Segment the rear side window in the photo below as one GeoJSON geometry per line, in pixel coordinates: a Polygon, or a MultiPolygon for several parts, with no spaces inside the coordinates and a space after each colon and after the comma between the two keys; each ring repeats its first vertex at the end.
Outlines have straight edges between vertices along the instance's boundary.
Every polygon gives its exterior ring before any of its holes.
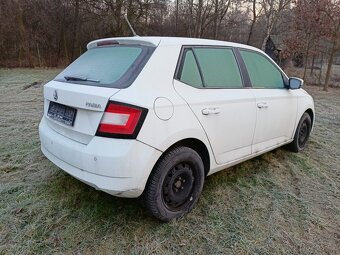
{"type": "Polygon", "coordinates": [[[281,73],[273,63],[264,56],[258,53],[244,50],[240,50],[241,55],[244,61],[249,74],[252,85],[255,88],[284,88],[284,81],[281,73]]]}
{"type": "Polygon", "coordinates": [[[193,53],[191,49],[186,49],[184,52],[183,56],[184,58],[180,80],[185,83],[190,85],[194,87],[203,87],[203,85],[198,67],[193,53]]]}
{"type": "Polygon", "coordinates": [[[234,55],[232,49],[228,48],[194,48],[194,51],[197,58],[197,61],[201,69],[203,78],[204,79],[205,87],[212,88],[242,88],[243,86],[242,80],[236,60],[234,55]]]}
{"type": "Polygon", "coordinates": [[[130,46],[117,45],[113,46],[98,47],[90,49],[78,58],[54,79],[58,81],[95,86],[104,87],[121,88],[128,87],[138,75],[151,55],[154,48],[150,47],[136,46],[130,46]]]}

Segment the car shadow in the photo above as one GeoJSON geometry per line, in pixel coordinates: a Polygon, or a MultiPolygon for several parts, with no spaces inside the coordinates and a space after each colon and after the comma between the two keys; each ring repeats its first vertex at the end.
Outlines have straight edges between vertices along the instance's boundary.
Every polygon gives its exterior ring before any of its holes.
{"type": "MultiPolygon", "coordinates": [[[[110,220],[117,218],[124,222],[130,223],[136,221],[143,221],[159,223],[161,222],[148,215],[141,197],[137,198],[125,198],[115,197],[104,192],[96,190],[60,170],[57,175],[54,181],[50,183],[49,187],[54,190],[54,199],[63,200],[63,208],[68,207],[71,213],[78,213],[83,210],[82,216],[88,218],[88,220],[110,220]],[[86,212],[90,212],[87,216],[86,212]]],[[[203,191],[203,195],[218,189],[218,185],[231,186],[240,181],[245,182],[252,182],[252,178],[259,174],[264,173],[275,166],[275,162],[273,162],[273,157],[277,160],[284,161],[288,154],[287,150],[280,148],[221,171],[206,178],[206,182],[203,191]]]]}

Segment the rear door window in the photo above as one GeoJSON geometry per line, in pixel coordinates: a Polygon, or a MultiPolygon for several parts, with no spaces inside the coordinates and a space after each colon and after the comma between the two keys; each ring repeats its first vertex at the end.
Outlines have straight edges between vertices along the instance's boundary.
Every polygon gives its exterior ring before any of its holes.
{"type": "Polygon", "coordinates": [[[82,55],[71,64],[54,79],[57,81],[68,82],[87,85],[103,87],[121,88],[128,87],[138,75],[151,55],[154,48],[141,46],[129,46],[117,45],[113,46],[98,47],[90,49],[82,55]]]}
{"type": "Polygon", "coordinates": [[[185,83],[194,87],[199,87],[197,88],[203,87],[203,85],[198,67],[192,49],[185,49],[184,53],[183,54],[184,60],[182,65],[182,69],[180,77],[180,81],[184,82],[185,83]]]}
{"type": "Polygon", "coordinates": [[[242,79],[239,70],[238,65],[233,52],[232,48],[211,48],[206,47],[202,48],[195,48],[193,49],[196,56],[198,64],[201,69],[205,87],[210,88],[242,88],[243,86],[242,79]]]}
{"type": "Polygon", "coordinates": [[[249,74],[250,79],[253,87],[256,88],[284,88],[284,81],[281,73],[275,65],[267,58],[261,54],[255,52],[244,50],[240,50],[241,55],[244,61],[249,74]]]}

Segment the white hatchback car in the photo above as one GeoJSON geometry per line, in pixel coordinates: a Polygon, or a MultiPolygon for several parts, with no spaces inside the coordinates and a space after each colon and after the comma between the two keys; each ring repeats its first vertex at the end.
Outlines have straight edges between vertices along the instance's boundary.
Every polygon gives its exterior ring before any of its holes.
{"type": "Polygon", "coordinates": [[[166,221],[182,216],[191,210],[198,200],[206,176],[286,144],[297,152],[304,148],[314,124],[314,106],[312,97],[301,88],[303,81],[297,78],[289,78],[266,54],[254,47],[228,42],[201,39],[154,37],[130,37],[95,40],[87,45],[88,50],[55,78],[44,86],[44,113],[39,128],[42,151],[47,158],[66,172],[85,183],[115,196],[128,197],[137,197],[143,194],[148,211],[157,218],[166,221]]]}

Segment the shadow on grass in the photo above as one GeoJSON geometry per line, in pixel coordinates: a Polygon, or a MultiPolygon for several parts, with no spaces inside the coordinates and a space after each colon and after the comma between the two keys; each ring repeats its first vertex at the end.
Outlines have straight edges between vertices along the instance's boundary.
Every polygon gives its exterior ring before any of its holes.
{"type": "MultiPolygon", "coordinates": [[[[208,241],[204,239],[204,228],[206,224],[214,228],[214,234],[219,235],[228,230],[228,234],[243,238],[234,222],[253,222],[248,219],[248,214],[254,206],[254,192],[256,192],[259,200],[266,191],[279,189],[270,178],[266,179],[270,172],[277,170],[279,162],[285,161],[289,153],[282,149],[278,149],[208,177],[201,198],[195,209],[188,215],[182,219],[164,224],[148,215],[140,199],[118,198],[97,190],[79,181],[51,164],[44,165],[42,172],[51,167],[52,172],[35,185],[31,192],[25,191],[23,201],[25,208],[17,215],[12,215],[22,236],[21,242],[34,243],[30,252],[55,251],[96,250],[104,244],[110,247],[124,243],[128,240],[133,240],[127,246],[139,250],[143,250],[133,239],[147,236],[146,240],[152,241],[156,232],[160,239],[187,232],[191,226],[200,226],[196,230],[200,229],[199,237],[205,240],[201,245],[211,247],[208,241]],[[115,240],[115,243],[110,242],[106,240],[115,240]]],[[[261,210],[260,215],[267,214],[261,210]]],[[[196,235],[193,232],[191,238],[196,235]]],[[[130,250],[125,247],[124,251],[130,250]]]]}
{"type": "MultiPolygon", "coordinates": [[[[50,194],[52,201],[56,201],[59,206],[63,208],[68,208],[71,218],[80,216],[87,220],[106,220],[122,222],[129,224],[133,222],[139,222],[144,221],[158,224],[162,222],[154,219],[146,213],[141,197],[137,198],[123,198],[115,197],[95,189],[81,182],[59,169],[56,176],[50,183],[46,184],[46,192],[50,194]]],[[[257,174],[263,174],[275,168],[275,160],[273,163],[273,158],[284,161],[289,153],[283,149],[278,149],[271,152],[222,171],[206,178],[206,182],[203,191],[203,195],[209,196],[209,193],[213,194],[220,186],[225,187],[232,187],[240,184],[253,186],[256,185],[257,174]]]]}
{"type": "Polygon", "coordinates": [[[285,162],[291,153],[285,147],[279,148],[261,155],[254,158],[225,169],[217,173],[210,176],[206,179],[205,188],[210,187],[210,182],[218,183],[223,185],[232,186],[237,183],[249,183],[253,184],[254,178],[260,174],[264,174],[274,170],[280,166],[281,162],[285,162]]]}
{"type": "Polygon", "coordinates": [[[144,217],[149,218],[143,211],[142,201],[138,198],[125,198],[115,197],[104,192],[95,189],[85,184],[60,170],[57,174],[57,178],[47,185],[48,189],[47,192],[51,192],[54,198],[65,207],[69,208],[71,214],[77,216],[88,217],[88,219],[112,219],[118,217],[120,220],[133,221],[137,219],[139,220],[144,217]]]}

